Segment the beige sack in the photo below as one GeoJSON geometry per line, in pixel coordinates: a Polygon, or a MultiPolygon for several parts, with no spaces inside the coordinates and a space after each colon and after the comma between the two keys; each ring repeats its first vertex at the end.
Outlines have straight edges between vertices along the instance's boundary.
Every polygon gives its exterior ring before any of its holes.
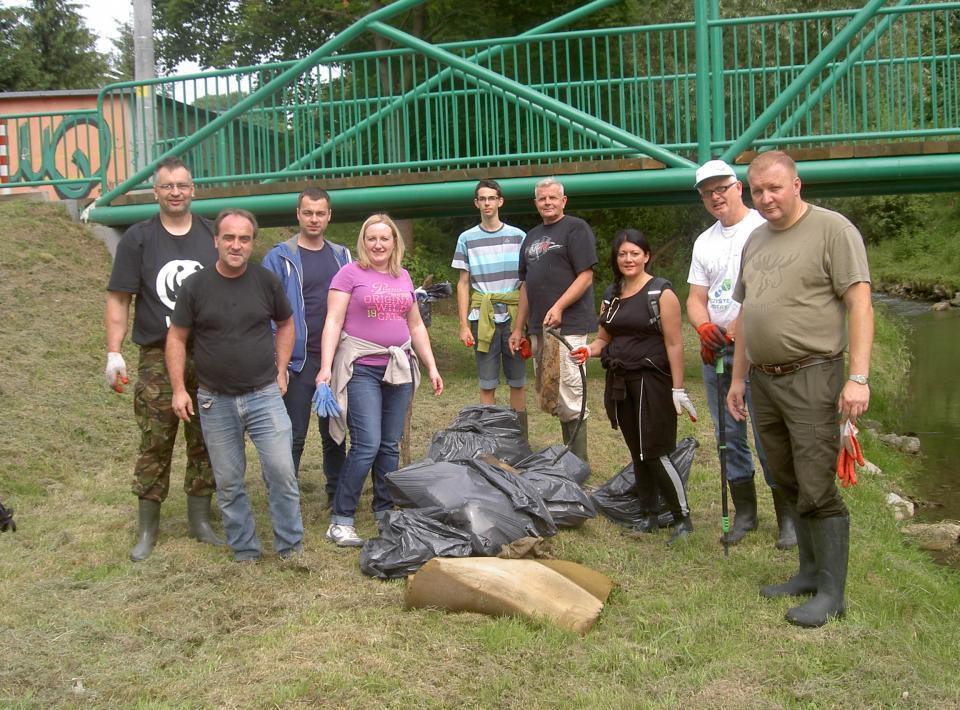
{"type": "Polygon", "coordinates": [[[535,386],[538,396],[538,405],[541,410],[551,415],[556,415],[559,407],[560,361],[560,344],[557,339],[544,334],[538,337],[539,349],[536,355],[536,373],[535,386]]]}
{"type": "Polygon", "coordinates": [[[572,562],[528,560],[511,560],[488,557],[468,558],[435,558],[426,563],[415,575],[407,579],[405,608],[435,608],[451,611],[469,611],[496,616],[521,616],[542,621],[583,634],[590,630],[597,619],[612,585],[611,581],[594,571],[572,562]],[[570,578],[588,581],[591,592],[570,578]]]}

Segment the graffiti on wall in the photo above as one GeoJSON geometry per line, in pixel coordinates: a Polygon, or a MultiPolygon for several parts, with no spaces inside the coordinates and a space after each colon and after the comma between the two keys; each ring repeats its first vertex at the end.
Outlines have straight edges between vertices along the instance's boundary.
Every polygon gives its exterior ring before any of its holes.
{"type": "Polygon", "coordinates": [[[56,181],[50,185],[61,199],[75,199],[87,197],[98,184],[111,159],[111,133],[109,128],[98,116],[85,114],[77,115],[65,114],[56,126],[49,125],[39,126],[35,121],[23,122],[17,126],[15,143],[11,147],[11,153],[17,157],[17,170],[10,175],[8,186],[15,188],[17,182],[56,181]],[[76,181],[62,184],[62,180],[76,181]]]}

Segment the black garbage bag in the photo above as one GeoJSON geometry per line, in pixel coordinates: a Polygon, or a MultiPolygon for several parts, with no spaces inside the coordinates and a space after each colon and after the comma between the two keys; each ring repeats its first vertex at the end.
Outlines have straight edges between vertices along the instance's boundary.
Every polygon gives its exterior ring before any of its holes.
{"type": "Polygon", "coordinates": [[[596,511],[587,494],[559,463],[554,466],[543,464],[521,470],[521,478],[536,487],[546,505],[556,526],[562,528],[574,528],[580,526],[585,520],[596,517],[596,511]]]}
{"type": "Polygon", "coordinates": [[[477,555],[496,555],[501,546],[522,537],[554,535],[557,530],[546,505],[533,485],[493,465],[480,461],[437,462],[427,459],[387,474],[386,481],[395,503],[402,508],[440,507],[448,514],[442,521],[469,533],[477,555]]]}
{"type": "Polygon", "coordinates": [[[512,409],[490,405],[477,405],[464,408],[447,428],[436,433],[432,439],[426,457],[438,461],[470,460],[485,454],[491,454],[496,458],[512,465],[531,454],[528,442],[523,438],[517,413],[512,409]]]}
{"type": "Polygon", "coordinates": [[[0,504],[0,532],[5,532],[8,530],[15,533],[17,528],[13,517],[15,510],[12,508],[5,508],[1,502],[0,504]]]}
{"type": "Polygon", "coordinates": [[[361,571],[365,574],[383,579],[394,579],[408,576],[415,573],[421,566],[434,557],[464,557],[473,554],[473,545],[469,534],[441,522],[447,513],[439,508],[388,511],[380,522],[380,533],[378,537],[369,539],[363,545],[359,561],[361,571]]]}
{"type": "Polygon", "coordinates": [[[554,464],[554,460],[565,447],[561,445],[554,445],[535,453],[514,464],[515,468],[522,469],[531,469],[546,466],[560,470],[577,483],[582,485],[589,478],[590,472],[589,465],[569,450],[554,464]]]}
{"type": "MultiPolygon", "coordinates": [[[[628,526],[633,526],[639,523],[642,516],[636,496],[633,490],[635,482],[635,474],[632,463],[626,466],[615,476],[591,494],[591,499],[598,511],[613,521],[628,526]]],[[[695,450],[700,445],[693,437],[686,437],[678,445],[674,452],[669,455],[679,475],[686,490],[695,450]]],[[[658,493],[656,509],[659,515],[659,524],[664,528],[672,523],[672,516],[662,495],[658,493]]]]}

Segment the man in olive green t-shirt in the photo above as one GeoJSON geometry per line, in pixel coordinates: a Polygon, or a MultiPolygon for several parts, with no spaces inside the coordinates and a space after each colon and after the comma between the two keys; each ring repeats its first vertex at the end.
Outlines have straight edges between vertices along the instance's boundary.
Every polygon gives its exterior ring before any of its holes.
{"type": "Polygon", "coordinates": [[[811,600],[787,611],[788,622],[815,628],[845,613],[844,595],[849,545],[849,514],[833,478],[840,446],[840,421],[855,420],[868,409],[869,399],[868,373],[873,336],[873,319],[869,271],[862,236],[843,215],[803,202],[800,194],[801,184],[794,161],[783,152],[766,152],[754,159],[747,172],[754,205],[768,221],[753,232],[743,251],[740,274],[732,298],[743,305],[737,321],[733,377],[726,404],[734,418],[745,418],[744,389],[748,366],[757,427],[773,477],[796,510],[800,572],[784,583],[761,588],[761,595],[771,597],[815,595],[811,600]],[[844,351],[849,349],[848,377],[844,378],[844,351]]]}

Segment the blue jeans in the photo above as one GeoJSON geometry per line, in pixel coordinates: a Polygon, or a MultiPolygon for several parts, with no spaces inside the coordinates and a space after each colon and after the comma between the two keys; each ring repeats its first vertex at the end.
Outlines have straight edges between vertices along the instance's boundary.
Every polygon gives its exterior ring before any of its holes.
{"type": "MultiPolygon", "coordinates": [[[[284,404],[292,426],[292,451],[295,469],[298,475],[300,463],[311,419],[315,417],[312,407],[312,400],[316,387],[315,380],[320,367],[319,358],[308,354],[302,370],[298,373],[290,371],[287,391],[284,397],[284,404]]],[[[329,420],[324,417],[317,417],[322,444],[323,458],[323,470],[326,481],[325,489],[330,498],[335,493],[339,476],[345,459],[346,448],[344,443],[337,444],[329,435],[329,420]]]]}
{"type": "Polygon", "coordinates": [[[217,496],[227,540],[237,560],[258,559],[261,553],[261,545],[256,533],[253,515],[244,483],[246,469],[245,434],[249,435],[258,452],[264,481],[267,489],[270,513],[274,534],[273,547],[281,556],[303,548],[303,528],[299,503],[299,492],[291,452],[291,426],[276,382],[240,395],[213,393],[201,387],[198,391],[199,414],[204,437],[217,485],[217,496]]]}
{"type": "Polygon", "coordinates": [[[413,384],[392,385],[383,382],[386,367],[356,364],[347,388],[348,403],[347,416],[351,445],[346,457],[332,506],[331,524],[353,525],[357,506],[368,471],[373,469],[374,487],[373,511],[376,515],[394,506],[385,482],[385,475],[397,469],[399,461],[399,445],[406,413],[413,394],[413,384]]]}
{"type": "MultiPolygon", "coordinates": [[[[731,416],[724,402],[720,402],[725,419],[726,459],[727,480],[732,483],[743,482],[753,479],[755,471],[748,441],[747,421],[738,422],[731,416]]],[[[715,437],[719,443],[717,387],[718,378],[714,366],[703,364],[703,378],[710,414],[714,424],[715,437]]],[[[756,428],[756,422],[748,378],[746,385],[745,396],[757,454],[767,486],[775,487],[775,483],[768,469],[765,455],[756,428]]],[[[729,351],[724,360],[724,372],[720,379],[724,401],[731,382],[733,354],[729,351]]]]}

